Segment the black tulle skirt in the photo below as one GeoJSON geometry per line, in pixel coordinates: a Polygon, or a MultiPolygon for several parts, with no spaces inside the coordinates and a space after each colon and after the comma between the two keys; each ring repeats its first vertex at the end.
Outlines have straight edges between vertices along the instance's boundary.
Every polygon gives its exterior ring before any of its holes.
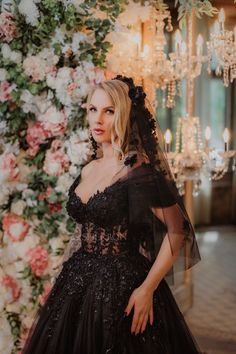
{"type": "Polygon", "coordinates": [[[132,291],[142,283],[152,265],[143,255],[97,255],[83,251],[79,249],[65,262],[45,303],[40,309],[36,315],[25,345],[22,354],[162,354],[196,354],[201,352],[180,311],[169,287],[164,278],[154,293],[153,301],[154,321],[152,325],[148,322],[144,332],[136,335],[131,333],[131,328],[133,313],[133,309],[127,317],[123,315],[132,291]]]}

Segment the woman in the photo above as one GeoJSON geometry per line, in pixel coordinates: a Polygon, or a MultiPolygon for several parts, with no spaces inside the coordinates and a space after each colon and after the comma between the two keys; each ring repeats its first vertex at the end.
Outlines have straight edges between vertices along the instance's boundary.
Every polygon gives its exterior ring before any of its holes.
{"type": "Polygon", "coordinates": [[[167,283],[173,284],[175,273],[183,271],[191,267],[201,259],[192,226],[177,190],[166,159],[160,148],[161,138],[154,119],[146,106],[145,95],[141,87],[134,85],[133,80],[118,75],[115,79],[102,82],[92,88],[87,100],[87,116],[91,134],[90,138],[94,149],[93,159],[82,168],[81,172],[70,187],[67,208],[69,215],[76,221],[77,227],[75,234],[68,247],[61,270],[45,304],[39,311],[30,332],[22,354],[79,354],[143,354],[190,354],[201,353],[178,307],[167,283]]]}

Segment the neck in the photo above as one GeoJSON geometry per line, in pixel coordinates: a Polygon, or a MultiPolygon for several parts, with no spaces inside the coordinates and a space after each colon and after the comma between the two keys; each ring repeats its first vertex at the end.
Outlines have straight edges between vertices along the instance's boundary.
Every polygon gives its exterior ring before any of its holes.
{"type": "Polygon", "coordinates": [[[114,150],[111,143],[109,143],[105,142],[107,143],[102,143],[103,159],[110,160],[115,160],[117,159],[114,153],[114,150]]]}

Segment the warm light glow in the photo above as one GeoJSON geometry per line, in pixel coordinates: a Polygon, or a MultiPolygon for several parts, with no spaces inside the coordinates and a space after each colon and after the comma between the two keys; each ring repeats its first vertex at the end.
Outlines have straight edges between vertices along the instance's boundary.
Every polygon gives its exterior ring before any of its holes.
{"type": "Polygon", "coordinates": [[[186,43],[185,41],[182,41],[181,46],[181,53],[184,54],[187,52],[187,48],[186,43]]]}
{"type": "Polygon", "coordinates": [[[222,23],[225,21],[225,13],[223,8],[222,7],[219,13],[219,22],[222,23]]]}
{"type": "Polygon", "coordinates": [[[205,138],[208,142],[210,140],[211,136],[211,129],[208,125],[205,130],[205,138]]]}
{"type": "Polygon", "coordinates": [[[220,26],[219,21],[216,20],[214,24],[214,32],[217,34],[221,33],[220,32],[220,26]]]}
{"type": "Polygon", "coordinates": [[[197,38],[197,39],[196,43],[198,47],[201,47],[203,44],[203,38],[201,34],[199,34],[197,38]]]}
{"type": "Polygon", "coordinates": [[[228,143],[230,139],[230,134],[228,129],[226,128],[225,127],[223,134],[223,139],[225,143],[228,143]]]}
{"type": "Polygon", "coordinates": [[[164,135],[164,137],[166,144],[170,144],[172,140],[172,134],[170,129],[167,129],[164,135]]]}
{"type": "Polygon", "coordinates": [[[134,42],[138,45],[140,45],[141,41],[141,37],[140,33],[135,33],[137,34],[134,34],[133,38],[134,42]]]}
{"type": "Polygon", "coordinates": [[[179,30],[176,30],[175,35],[175,42],[176,44],[180,44],[182,39],[182,38],[181,34],[179,30]]]}
{"type": "Polygon", "coordinates": [[[203,43],[203,38],[200,33],[197,38],[196,45],[197,43],[197,55],[202,55],[203,43]]]}
{"type": "Polygon", "coordinates": [[[141,52],[141,57],[143,58],[147,57],[149,53],[149,49],[150,49],[148,44],[145,44],[143,50],[142,54],[141,52]]]}

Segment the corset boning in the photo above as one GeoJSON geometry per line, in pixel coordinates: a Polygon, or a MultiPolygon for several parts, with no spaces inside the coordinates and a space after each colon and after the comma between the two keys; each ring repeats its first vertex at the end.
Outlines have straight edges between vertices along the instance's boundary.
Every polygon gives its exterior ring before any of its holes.
{"type": "MultiPolygon", "coordinates": [[[[87,222],[82,225],[81,236],[81,246],[84,251],[89,252],[100,255],[105,254],[115,255],[122,254],[127,254],[135,252],[136,248],[133,243],[131,247],[131,240],[128,236],[128,229],[126,225],[121,223],[119,225],[110,227],[102,227],[95,224],[91,222],[87,222]]],[[[138,253],[138,247],[137,250],[138,253]]]]}

